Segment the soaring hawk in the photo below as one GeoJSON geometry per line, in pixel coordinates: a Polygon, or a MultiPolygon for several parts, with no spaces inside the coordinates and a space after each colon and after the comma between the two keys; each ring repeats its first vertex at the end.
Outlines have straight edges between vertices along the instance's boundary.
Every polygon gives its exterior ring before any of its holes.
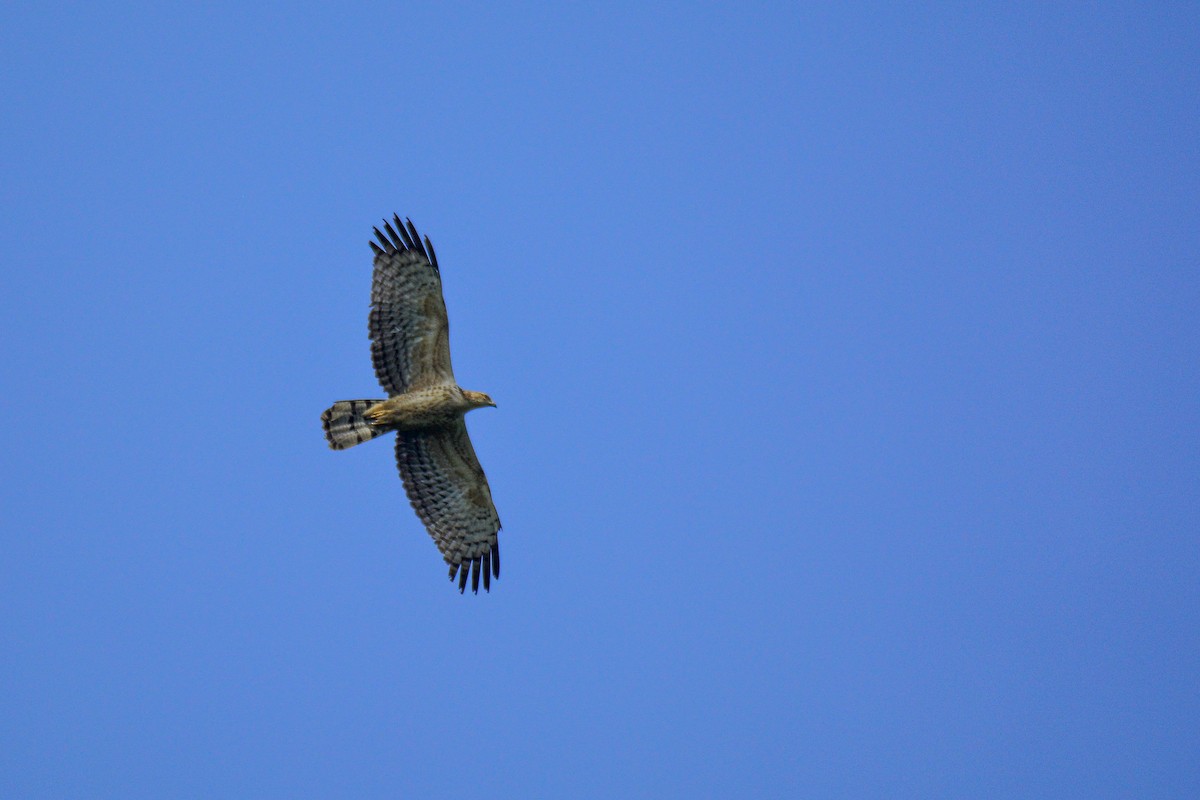
{"type": "Polygon", "coordinates": [[[500,572],[498,533],[501,527],[486,478],[469,439],[463,416],[472,409],[496,405],[487,394],[460,389],[452,372],[447,317],[437,259],[428,236],[422,241],[410,220],[403,224],[396,214],[393,225],[384,220],[386,235],[375,227],[374,263],[369,330],[375,374],[389,398],[336,402],[321,415],[326,437],[332,449],[343,450],[390,431],[396,431],[396,456],[400,474],[410,502],[448,564],[451,582],[457,577],[460,593],[464,591],[470,574],[472,589],[477,594],[481,576],[485,592],[500,572]]]}

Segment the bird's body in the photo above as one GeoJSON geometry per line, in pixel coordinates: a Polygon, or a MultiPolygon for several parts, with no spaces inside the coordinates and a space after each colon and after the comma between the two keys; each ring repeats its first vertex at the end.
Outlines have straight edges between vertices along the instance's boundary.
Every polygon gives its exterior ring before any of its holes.
{"type": "Polygon", "coordinates": [[[386,236],[375,228],[380,245],[370,242],[375,254],[369,329],[376,374],[389,397],[385,399],[338,401],[321,416],[330,448],[342,450],[389,432],[397,432],[396,459],[409,500],[449,565],[451,580],[458,576],[460,591],[465,590],[469,572],[474,592],[481,578],[487,591],[492,577],[499,577],[498,518],[487,481],[467,434],[463,416],[472,409],[496,405],[486,394],[462,389],[455,381],[450,364],[448,325],[436,257],[427,237],[423,246],[411,222],[404,226],[397,215],[395,228],[385,221],[386,236]]]}
{"type": "Polygon", "coordinates": [[[387,426],[398,431],[411,431],[448,426],[464,416],[468,411],[492,404],[488,402],[481,402],[470,393],[457,386],[436,386],[412,391],[383,400],[363,413],[373,424],[387,426]]]}

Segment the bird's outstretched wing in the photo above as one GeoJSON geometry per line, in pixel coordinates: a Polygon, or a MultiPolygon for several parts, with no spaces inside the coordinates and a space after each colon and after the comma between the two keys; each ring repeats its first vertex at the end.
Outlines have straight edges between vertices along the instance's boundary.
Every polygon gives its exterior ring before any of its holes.
{"type": "Polygon", "coordinates": [[[379,242],[369,242],[375,254],[369,323],[372,357],[377,378],[389,397],[429,386],[455,384],[450,358],[448,322],[436,256],[428,237],[422,242],[410,220],[403,224],[397,214],[394,218],[395,226],[384,221],[385,234],[375,227],[374,232],[379,242]]]}
{"type": "Polygon", "coordinates": [[[397,464],[410,502],[449,565],[451,581],[457,574],[460,591],[464,590],[470,574],[473,591],[477,592],[481,575],[485,590],[490,590],[491,577],[498,578],[500,569],[498,535],[501,526],[484,472],[472,447],[464,421],[460,417],[455,424],[444,428],[398,433],[396,448],[397,464]]]}

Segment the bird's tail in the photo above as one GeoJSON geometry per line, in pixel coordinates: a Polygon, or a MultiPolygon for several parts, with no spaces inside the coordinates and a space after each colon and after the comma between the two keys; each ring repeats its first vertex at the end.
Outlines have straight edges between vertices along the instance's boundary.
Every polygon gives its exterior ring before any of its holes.
{"type": "Polygon", "coordinates": [[[321,415],[325,434],[331,448],[337,450],[345,449],[364,442],[389,431],[389,427],[376,427],[364,417],[364,412],[383,400],[352,400],[336,402],[321,415]]]}

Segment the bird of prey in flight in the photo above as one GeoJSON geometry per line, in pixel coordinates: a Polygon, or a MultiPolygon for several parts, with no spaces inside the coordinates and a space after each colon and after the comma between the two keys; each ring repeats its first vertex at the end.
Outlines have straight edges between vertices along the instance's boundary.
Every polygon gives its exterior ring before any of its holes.
{"type": "Polygon", "coordinates": [[[481,576],[485,592],[500,572],[498,535],[501,525],[486,478],[469,438],[463,417],[469,410],[496,405],[487,394],[459,388],[451,368],[448,321],[437,258],[428,236],[422,240],[411,221],[402,222],[397,214],[393,221],[373,230],[378,242],[369,242],[375,256],[368,330],[375,373],[388,398],[338,401],[322,414],[325,435],[332,449],[343,450],[389,432],[396,432],[396,458],[402,482],[412,506],[448,564],[451,582],[457,577],[460,592],[464,592],[469,578],[473,592],[478,593],[481,576]]]}

